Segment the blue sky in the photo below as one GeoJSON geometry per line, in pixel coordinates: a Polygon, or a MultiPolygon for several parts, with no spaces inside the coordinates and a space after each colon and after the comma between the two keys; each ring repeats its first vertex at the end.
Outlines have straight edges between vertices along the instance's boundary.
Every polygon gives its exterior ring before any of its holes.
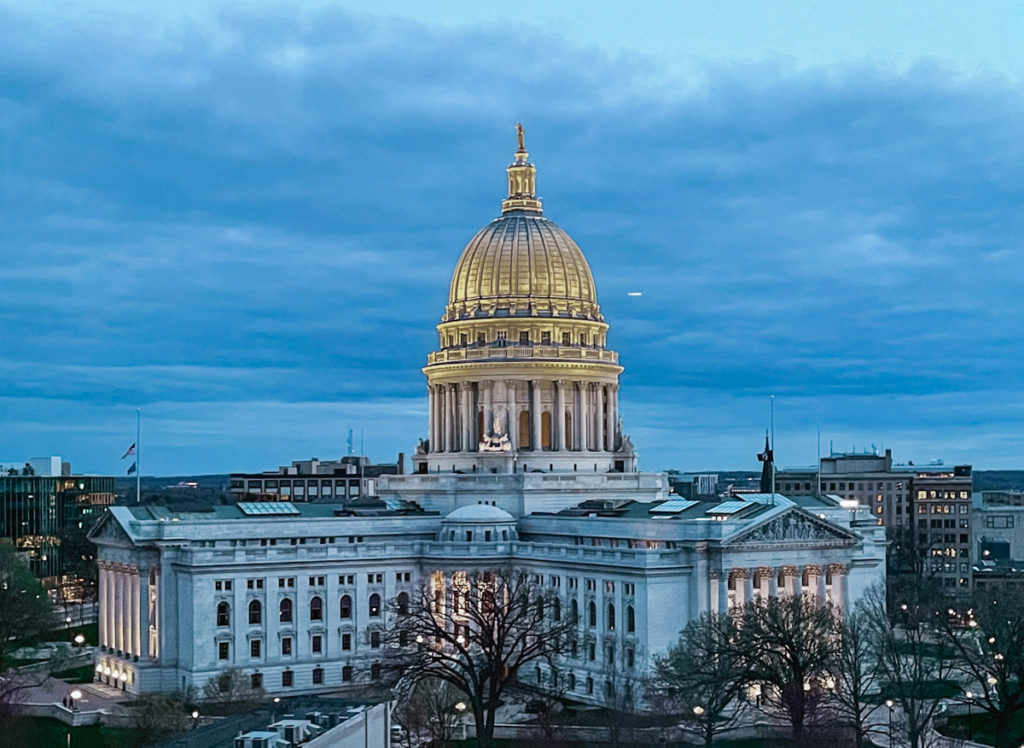
{"type": "Polygon", "coordinates": [[[423,365],[444,305],[450,273],[465,242],[498,211],[517,120],[524,122],[547,214],[577,239],[592,265],[613,345],[625,363],[621,411],[646,469],[753,468],[774,393],[778,458],[783,465],[813,464],[819,425],[824,448],[891,447],[898,460],[971,462],[980,467],[1020,467],[1024,436],[1021,357],[1024,256],[1024,11],[1012,3],[858,3],[841,10],[823,3],[680,2],[555,4],[389,3],[130,4],[0,3],[0,439],[0,461],[59,453],[81,470],[115,473],[134,432],[136,406],[144,411],[144,473],[177,474],[267,469],[298,458],[340,456],[350,427],[364,432],[369,454],[379,461],[411,449],[427,429],[423,365]]]}

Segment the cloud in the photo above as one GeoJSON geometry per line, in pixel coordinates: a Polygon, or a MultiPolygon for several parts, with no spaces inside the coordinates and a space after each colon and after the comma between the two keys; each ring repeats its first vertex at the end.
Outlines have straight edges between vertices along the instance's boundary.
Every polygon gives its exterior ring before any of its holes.
{"type": "MultiPolygon", "coordinates": [[[[777,63],[701,65],[684,80],[645,58],[579,47],[546,29],[513,34],[498,26],[447,29],[348,14],[330,6],[190,7],[186,12],[39,7],[1,7],[0,174],[3,362],[0,372],[7,412],[0,447],[9,457],[57,449],[30,435],[110,432],[137,405],[177,425],[175,411],[188,413],[179,441],[149,463],[168,473],[269,466],[304,455],[315,442],[280,424],[299,421],[339,446],[337,419],[363,419],[381,456],[411,449],[427,424],[406,405],[423,394],[421,367],[434,344],[451,270],[465,241],[497,212],[516,121],[524,120],[547,211],[584,249],[595,273],[612,343],[625,363],[623,414],[648,467],[742,467],[762,425],[770,392],[810,409],[793,418],[807,437],[822,419],[842,439],[898,443],[909,453],[954,452],[983,465],[1013,458],[1022,421],[1017,347],[1024,333],[1018,283],[1024,268],[1024,183],[1019,172],[1024,108],[1017,83],[919,64],[896,73],[862,66],[796,70],[777,63]],[[274,434],[274,452],[258,446],[274,434]]],[[[97,444],[68,437],[66,450],[103,470],[116,468],[97,444]]]]}

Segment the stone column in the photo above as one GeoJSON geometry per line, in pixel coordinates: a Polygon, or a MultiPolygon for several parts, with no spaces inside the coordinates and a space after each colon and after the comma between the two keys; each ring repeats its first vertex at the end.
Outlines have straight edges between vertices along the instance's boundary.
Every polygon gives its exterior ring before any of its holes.
{"type": "Polygon", "coordinates": [[[605,446],[605,411],[604,384],[597,384],[595,390],[596,401],[595,404],[595,423],[596,427],[595,440],[595,446],[598,451],[604,450],[605,446]]]}
{"type": "Polygon", "coordinates": [[[436,423],[434,390],[433,386],[428,385],[428,429],[429,451],[432,452],[436,451],[435,429],[436,423]]]}
{"type": "Polygon", "coordinates": [[[461,398],[461,414],[462,420],[461,441],[462,451],[467,452],[474,448],[472,440],[472,385],[469,383],[461,383],[459,386],[461,398]]]}
{"type": "Polygon", "coordinates": [[[445,441],[446,451],[450,452],[455,451],[455,397],[451,384],[444,384],[445,394],[446,411],[445,418],[445,441]]]}
{"type": "Polygon", "coordinates": [[[115,649],[119,652],[125,652],[125,593],[124,576],[119,568],[114,574],[114,635],[115,649]]]}
{"type": "Polygon", "coordinates": [[[776,568],[769,568],[770,575],[769,580],[769,597],[778,597],[778,582],[779,570],[776,568]]]}
{"type": "Polygon", "coordinates": [[[98,562],[98,567],[97,594],[98,614],[97,618],[98,622],[98,638],[100,646],[107,646],[107,630],[105,618],[107,614],[105,597],[108,585],[107,580],[107,571],[103,562],[98,562]]]}
{"type": "Polygon", "coordinates": [[[729,578],[729,570],[723,570],[720,575],[718,587],[718,612],[723,615],[728,614],[729,610],[728,586],[729,578]]]}
{"type": "Polygon", "coordinates": [[[492,425],[493,406],[492,402],[493,386],[493,382],[489,381],[484,381],[479,384],[483,389],[483,432],[480,436],[481,442],[489,432],[492,425]]]}
{"type": "Polygon", "coordinates": [[[827,601],[826,577],[826,567],[823,565],[819,565],[818,568],[816,581],[817,583],[817,595],[819,602],[824,603],[827,601]]]}
{"type": "Polygon", "coordinates": [[[588,394],[589,383],[585,382],[579,382],[580,392],[580,447],[581,451],[589,451],[590,447],[590,439],[589,428],[590,414],[588,394]]]}
{"type": "Polygon", "coordinates": [[[108,647],[116,650],[116,572],[112,564],[108,564],[107,573],[108,588],[107,597],[107,629],[108,647]]]}
{"type": "Polygon", "coordinates": [[[804,567],[800,566],[796,567],[793,576],[793,592],[794,596],[798,596],[802,595],[803,589],[803,577],[804,567]]]}
{"type": "Polygon", "coordinates": [[[541,428],[541,409],[540,386],[540,380],[531,380],[531,387],[532,402],[531,413],[532,441],[532,449],[538,451],[542,451],[541,428]]]}
{"type": "Polygon", "coordinates": [[[506,400],[507,422],[507,430],[510,442],[513,450],[518,450],[518,417],[516,405],[516,381],[511,379],[506,381],[506,400]]]}
{"type": "Polygon", "coordinates": [[[148,591],[149,569],[140,569],[136,581],[135,593],[140,601],[138,627],[140,637],[138,651],[140,659],[146,659],[149,655],[149,596],[148,591]]]}
{"type": "Polygon", "coordinates": [[[752,569],[747,569],[743,570],[744,584],[744,593],[743,602],[744,604],[752,602],[754,598],[754,592],[753,583],[757,570],[756,568],[752,569]]]}
{"type": "Polygon", "coordinates": [[[131,608],[132,612],[131,619],[132,653],[137,656],[141,654],[141,640],[140,621],[141,617],[140,606],[140,583],[138,569],[136,569],[129,577],[131,585],[131,608]]]}
{"type": "Polygon", "coordinates": [[[708,574],[709,583],[708,598],[708,608],[709,612],[713,611],[717,612],[719,597],[719,588],[722,583],[721,575],[717,570],[711,569],[708,574]]]}
{"type": "Polygon", "coordinates": [[[605,427],[606,449],[610,452],[614,451],[615,447],[615,418],[617,395],[617,385],[607,385],[607,392],[606,423],[605,427]]]}
{"type": "Polygon", "coordinates": [[[554,448],[559,451],[565,451],[566,447],[565,420],[565,402],[564,381],[560,380],[554,381],[555,395],[555,404],[553,421],[553,427],[556,437],[554,448]]]}

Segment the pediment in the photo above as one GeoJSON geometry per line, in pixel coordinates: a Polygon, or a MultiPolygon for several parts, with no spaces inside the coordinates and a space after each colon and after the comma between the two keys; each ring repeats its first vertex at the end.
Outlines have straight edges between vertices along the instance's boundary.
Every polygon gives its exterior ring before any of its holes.
{"type": "Polygon", "coordinates": [[[107,511],[104,515],[88,534],[89,539],[94,542],[102,543],[129,545],[133,545],[133,541],[111,512],[107,511]]]}
{"type": "Polygon", "coordinates": [[[807,546],[822,545],[831,547],[855,545],[861,539],[857,535],[832,523],[797,509],[793,509],[753,527],[743,530],[725,543],[731,546],[807,546]]]}

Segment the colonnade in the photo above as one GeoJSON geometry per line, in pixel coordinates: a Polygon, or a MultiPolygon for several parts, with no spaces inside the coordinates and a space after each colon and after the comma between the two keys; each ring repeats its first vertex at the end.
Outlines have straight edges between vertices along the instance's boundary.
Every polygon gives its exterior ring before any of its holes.
{"type": "Polygon", "coordinates": [[[157,654],[152,647],[150,622],[151,608],[156,603],[151,598],[148,574],[140,574],[138,567],[133,565],[99,561],[98,614],[100,646],[125,656],[146,657],[157,654]]]}
{"type": "Polygon", "coordinates": [[[492,423],[496,409],[500,406],[506,414],[505,430],[513,449],[569,451],[615,451],[618,414],[618,384],[570,380],[506,380],[429,384],[429,452],[476,452],[485,432],[492,423]]]}
{"type": "Polygon", "coordinates": [[[820,600],[830,602],[837,607],[844,608],[847,597],[848,567],[843,564],[811,565],[768,567],[736,568],[710,571],[710,593],[707,601],[708,609],[726,614],[732,606],[741,606],[760,597],[775,597],[781,595],[814,595],[820,600]]]}

